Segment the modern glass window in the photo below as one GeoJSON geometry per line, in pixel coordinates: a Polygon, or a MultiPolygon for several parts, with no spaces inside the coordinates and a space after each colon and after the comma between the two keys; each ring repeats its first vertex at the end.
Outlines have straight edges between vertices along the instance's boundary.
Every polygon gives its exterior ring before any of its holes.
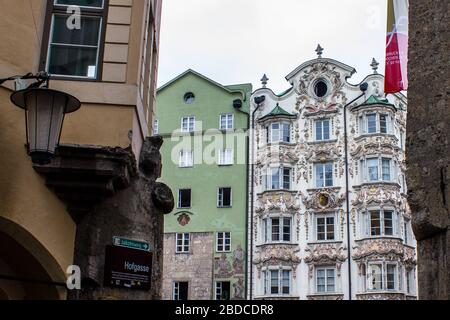
{"type": "Polygon", "coordinates": [[[264,287],[264,295],[289,295],[291,292],[291,270],[282,270],[279,269],[275,270],[266,270],[263,275],[264,287]]]}
{"type": "Polygon", "coordinates": [[[173,300],[179,301],[181,300],[185,301],[188,300],[188,286],[189,288],[188,282],[174,282],[173,287],[173,300]]]}
{"type": "Polygon", "coordinates": [[[267,142],[270,143],[276,143],[281,142],[290,143],[291,141],[291,127],[290,123],[284,122],[279,122],[275,123],[271,123],[267,128],[267,142]]]}
{"type": "Polygon", "coordinates": [[[233,163],[233,150],[231,149],[222,149],[220,150],[219,151],[219,165],[232,165],[233,163]]]}
{"type": "Polygon", "coordinates": [[[176,253],[189,253],[190,249],[190,234],[188,233],[179,233],[177,234],[176,235],[176,253]]]}
{"type": "Polygon", "coordinates": [[[104,8],[104,0],[55,0],[52,6],[51,19],[49,19],[50,27],[46,64],[46,69],[51,75],[91,79],[97,79],[99,74],[99,67],[101,63],[100,49],[103,30],[104,8]],[[78,5],[81,12],[79,29],[76,24],[72,23],[71,16],[66,12],[69,5],[78,5]]]}
{"type": "Polygon", "coordinates": [[[230,300],[230,282],[225,282],[221,281],[215,283],[215,300],[230,300]]]}
{"type": "Polygon", "coordinates": [[[292,242],[292,222],[291,218],[267,218],[263,220],[263,233],[264,243],[279,242],[292,242]]]}
{"type": "Polygon", "coordinates": [[[220,208],[224,208],[231,207],[232,205],[232,189],[229,187],[222,187],[218,189],[217,200],[217,206],[220,208]]]}
{"type": "Polygon", "coordinates": [[[368,268],[367,281],[368,279],[367,289],[370,291],[381,291],[398,290],[398,268],[397,264],[381,262],[368,263],[368,268]]]}
{"type": "Polygon", "coordinates": [[[190,150],[182,150],[180,151],[179,160],[179,167],[181,168],[185,168],[192,167],[193,165],[193,152],[190,150]]]}
{"type": "Polygon", "coordinates": [[[180,189],[178,192],[178,208],[191,208],[191,189],[180,189]]]}
{"type": "Polygon", "coordinates": [[[217,233],[216,244],[216,252],[230,252],[231,250],[231,233],[229,232],[219,232],[217,233]]]}
{"type": "Polygon", "coordinates": [[[317,214],[316,217],[316,235],[317,241],[331,241],[335,240],[335,218],[334,214],[317,214]]]}
{"type": "Polygon", "coordinates": [[[381,157],[372,158],[362,159],[360,162],[362,168],[361,173],[362,171],[362,177],[361,175],[362,182],[376,182],[381,181],[388,182],[392,182],[395,175],[394,173],[395,167],[391,158],[381,157]]]}
{"type": "Polygon", "coordinates": [[[399,236],[398,214],[393,210],[384,209],[380,210],[369,210],[363,214],[363,222],[365,230],[364,231],[364,236],[372,237],[387,236],[399,236]]]}
{"type": "Polygon", "coordinates": [[[314,165],[315,169],[316,186],[317,188],[332,187],[333,185],[333,163],[319,163],[314,165]]]}
{"type": "Polygon", "coordinates": [[[220,115],[220,129],[223,130],[232,130],[234,127],[234,115],[232,114],[224,114],[220,115]]]}
{"type": "Polygon", "coordinates": [[[315,123],[315,137],[317,141],[321,141],[330,140],[330,121],[331,120],[328,119],[324,120],[316,120],[315,123]]]}
{"type": "Polygon", "coordinates": [[[278,168],[271,168],[270,171],[270,175],[268,176],[267,183],[267,189],[270,190],[290,190],[291,188],[291,176],[292,168],[280,167],[278,168]]]}
{"type": "Polygon", "coordinates": [[[329,267],[320,267],[316,268],[316,292],[319,293],[332,293],[336,292],[335,275],[336,273],[335,268],[329,267]]]}
{"type": "Polygon", "coordinates": [[[181,121],[181,131],[184,132],[194,132],[195,128],[195,117],[191,116],[192,117],[183,117],[181,121]]]}
{"type": "Polygon", "coordinates": [[[390,114],[376,113],[369,113],[360,117],[360,125],[361,133],[366,134],[373,134],[378,133],[387,134],[392,133],[392,126],[391,122],[392,122],[390,114]]]}

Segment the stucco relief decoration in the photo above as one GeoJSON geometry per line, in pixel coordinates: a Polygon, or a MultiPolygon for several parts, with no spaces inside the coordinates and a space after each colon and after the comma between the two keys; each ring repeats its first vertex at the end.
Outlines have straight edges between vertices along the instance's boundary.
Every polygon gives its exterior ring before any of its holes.
{"type": "Polygon", "coordinates": [[[177,214],[180,216],[178,216],[177,221],[180,225],[184,227],[184,226],[188,225],[191,219],[190,216],[191,214],[187,212],[182,212],[177,214]]]}
{"type": "Polygon", "coordinates": [[[300,192],[300,196],[305,207],[309,210],[324,211],[341,207],[345,199],[345,194],[339,194],[339,189],[328,188],[326,189],[317,189],[308,191],[308,195],[304,195],[304,194],[300,192]]]}
{"type": "Polygon", "coordinates": [[[233,264],[233,270],[235,275],[239,275],[244,274],[244,260],[245,256],[244,251],[241,246],[242,245],[238,245],[236,249],[234,250],[233,255],[233,261],[232,266],[233,264]]]}
{"type": "Polygon", "coordinates": [[[401,210],[403,200],[398,186],[383,185],[378,187],[374,186],[365,186],[360,189],[357,193],[356,191],[352,204],[353,206],[364,207],[371,204],[375,204],[383,208],[386,205],[390,205],[394,206],[396,210],[401,210]]]}
{"type": "Polygon", "coordinates": [[[234,292],[234,299],[236,300],[240,300],[244,299],[244,292],[245,290],[244,281],[242,277],[239,277],[237,282],[233,284],[234,292]]]}
{"type": "Polygon", "coordinates": [[[341,265],[347,258],[344,252],[345,252],[346,248],[339,244],[313,244],[315,245],[310,245],[305,249],[306,255],[304,260],[309,266],[309,276],[312,277],[314,268],[315,265],[332,264],[336,265],[338,277],[341,273],[341,265]]]}
{"type": "Polygon", "coordinates": [[[277,265],[281,265],[288,266],[292,267],[294,278],[295,276],[295,271],[298,265],[302,261],[298,254],[300,250],[296,246],[284,245],[278,244],[280,245],[275,245],[263,246],[258,249],[256,253],[257,258],[252,261],[257,268],[258,272],[258,279],[261,275],[261,268],[264,266],[277,265]]]}
{"type": "Polygon", "coordinates": [[[353,258],[355,261],[373,259],[387,258],[391,260],[399,260],[407,264],[412,265],[416,265],[416,260],[415,249],[407,247],[403,245],[401,240],[397,239],[372,239],[370,240],[363,240],[358,242],[353,248],[353,258]]]}
{"type": "Polygon", "coordinates": [[[360,157],[364,155],[384,154],[388,154],[398,156],[399,152],[398,141],[394,136],[372,136],[366,137],[351,145],[350,153],[352,157],[360,157]]]}
{"type": "Polygon", "coordinates": [[[220,258],[215,258],[215,264],[216,276],[219,278],[228,278],[232,276],[233,272],[232,267],[230,262],[227,258],[227,255],[223,252],[220,258]]]}
{"type": "Polygon", "coordinates": [[[295,178],[296,176],[296,182],[299,183],[302,178],[304,179],[307,184],[309,180],[308,177],[308,164],[305,158],[303,157],[301,157],[301,158],[297,164],[296,173],[295,178]]]}
{"type": "Polygon", "coordinates": [[[267,193],[258,196],[258,202],[255,209],[255,212],[260,214],[272,212],[289,213],[295,214],[295,212],[300,208],[298,201],[296,197],[290,193],[284,192],[274,193],[267,193]]]}

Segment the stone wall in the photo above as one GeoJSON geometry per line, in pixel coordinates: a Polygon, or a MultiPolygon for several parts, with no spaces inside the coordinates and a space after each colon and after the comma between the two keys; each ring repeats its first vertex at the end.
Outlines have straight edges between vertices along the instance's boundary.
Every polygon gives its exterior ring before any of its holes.
{"type": "Polygon", "coordinates": [[[189,300],[208,300],[212,299],[212,291],[211,293],[213,274],[213,264],[214,258],[213,254],[214,242],[214,233],[191,233],[190,254],[175,254],[176,249],[175,240],[176,234],[172,233],[168,233],[164,235],[164,261],[163,284],[163,300],[172,300],[172,287],[174,281],[189,282],[189,300]]]}
{"type": "Polygon", "coordinates": [[[450,299],[450,234],[449,230],[450,196],[450,98],[450,2],[446,0],[410,0],[410,36],[409,61],[408,122],[407,153],[409,200],[413,215],[413,225],[418,244],[418,265],[419,299],[450,299]]]}

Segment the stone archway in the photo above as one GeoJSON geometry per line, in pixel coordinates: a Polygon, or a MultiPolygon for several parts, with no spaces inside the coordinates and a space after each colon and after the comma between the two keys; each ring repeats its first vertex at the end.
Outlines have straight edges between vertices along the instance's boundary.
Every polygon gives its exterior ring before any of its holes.
{"type": "Polygon", "coordinates": [[[33,236],[20,226],[9,220],[0,217],[0,300],[57,300],[65,297],[65,291],[64,287],[55,286],[56,282],[65,283],[65,275],[54,258],[33,236]]]}

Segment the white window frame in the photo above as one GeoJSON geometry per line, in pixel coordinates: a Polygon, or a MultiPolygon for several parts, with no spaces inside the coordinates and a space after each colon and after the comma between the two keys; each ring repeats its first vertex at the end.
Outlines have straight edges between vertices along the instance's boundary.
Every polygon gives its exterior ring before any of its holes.
{"type": "Polygon", "coordinates": [[[219,126],[220,130],[233,130],[234,128],[234,114],[230,113],[226,114],[221,114],[219,118],[219,126]],[[225,128],[223,125],[223,121],[225,121],[225,128]],[[231,122],[231,127],[230,125],[231,122]]]}
{"type": "Polygon", "coordinates": [[[276,167],[271,167],[267,170],[269,170],[266,180],[266,190],[291,190],[293,186],[293,170],[291,167],[287,166],[278,166],[276,167]],[[289,188],[287,189],[285,188],[284,181],[285,176],[284,174],[284,170],[289,170],[289,188]],[[274,176],[273,172],[275,171],[278,170],[278,188],[273,188],[273,176],[274,176]]]}
{"type": "Polygon", "coordinates": [[[175,241],[176,251],[177,254],[185,254],[190,252],[190,249],[191,237],[190,233],[176,233],[175,241]],[[181,241],[181,244],[178,243],[181,241]]]}
{"type": "Polygon", "coordinates": [[[234,163],[234,156],[233,149],[227,148],[225,149],[220,149],[219,152],[219,165],[222,166],[226,166],[233,165],[234,163]]]}
{"type": "MultiPolygon", "coordinates": [[[[230,294],[231,296],[231,282],[229,281],[215,281],[214,285],[215,291],[215,293],[214,300],[218,301],[222,300],[218,298],[218,297],[222,296],[223,286],[222,288],[223,283],[229,283],[230,285],[230,294]],[[220,283],[220,287],[219,285],[220,283]]],[[[230,301],[231,297],[229,297],[228,301],[229,299],[230,301]]]]}
{"type": "Polygon", "coordinates": [[[266,244],[277,243],[293,243],[293,221],[292,217],[282,216],[269,216],[269,217],[262,219],[262,242],[266,244]],[[278,232],[279,240],[273,240],[273,226],[272,221],[278,218],[279,222],[278,232]],[[289,219],[289,236],[290,240],[288,241],[284,240],[285,233],[284,230],[285,224],[285,220],[289,219]]]}
{"type": "Polygon", "coordinates": [[[231,252],[232,240],[231,236],[231,232],[229,232],[223,231],[225,232],[217,232],[216,235],[216,252],[219,253],[227,253],[231,252]],[[228,238],[229,242],[227,245],[226,241],[228,238]],[[222,244],[218,243],[222,240],[222,244]],[[222,245],[222,249],[218,248],[222,245]]]}
{"type": "Polygon", "coordinates": [[[315,267],[315,292],[318,294],[329,294],[336,293],[337,291],[337,286],[336,267],[328,266],[319,266],[315,267]],[[320,291],[319,288],[319,275],[318,277],[319,271],[324,271],[325,275],[324,280],[324,291],[320,291]],[[329,286],[328,281],[329,275],[328,277],[329,271],[333,272],[333,285],[334,290],[329,290],[329,286]]]}
{"type": "Polygon", "coordinates": [[[360,123],[360,131],[361,135],[383,134],[392,135],[394,131],[393,124],[393,116],[388,112],[383,112],[379,111],[371,112],[370,111],[362,114],[359,119],[360,123]],[[375,131],[368,133],[369,125],[369,116],[375,116],[375,131]],[[386,132],[381,132],[381,116],[386,116],[386,132]]]}
{"type": "Polygon", "coordinates": [[[335,182],[334,179],[334,163],[332,162],[326,162],[322,163],[315,163],[313,167],[314,171],[314,182],[315,188],[329,188],[333,187],[335,182]],[[322,171],[324,177],[323,182],[323,186],[319,186],[318,181],[318,176],[317,171],[319,166],[322,166],[323,170],[322,171]],[[326,167],[327,165],[331,165],[331,185],[327,185],[326,172],[326,167]]]}
{"type": "Polygon", "coordinates": [[[233,203],[233,195],[232,188],[230,187],[219,187],[217,190],[217,207],[220,208],[231,208],[233,203]],[[224,206],[223,202],[223,193],[221,196],[221,190],[223,190],[224,189],[230,189],[230,205],[228,206],[224,206]],[[222,205],[221,203],[222,201],[222,205]]]}
{"type": "Polygon", "coordinates": [[[152,130],[153,136],[154,136],[158,135],[159,131],[159,120],[157,119],[156,118],[153,122],[153,126],[152,130]]]}
{"type": "Polygon", "coordinates": [[[290,296],[293,291],[293,279],[292,281],[293,274],[293,270],[290,268],[278,268],[274,267],[272,268],[267,268],[263,270],[263,274],[262,278],[263,284],[262,289],[264,296],[275,296],[273,297],[282,296],[290,296]],[[278,287],[278,293],[272,293],[272,279],[271,277],[273,271],[278,273],[277,277],[278,287]],[[283,288],[285,287],[283,283],[284,278],[282,277],[284,276],[283,272],[288,272],[289,276],[289,293],[283,293],[283,288]]]}
{"type": "Polygon", "coordinates": [[[179,168],[188,168],[193,167],[194,160],[193,159],[193,151],[191,150],[180,150],[179,157],[179,168]]]}
{"type": "Polygon", "coordinates": [[[398,170],[397,164],[394,158],[390,156],[378,155],[380,156],[368,156],[360,159],[359,163],[361,168],[360,175],[361,183],[371,183],[386,182],[390,183],[395,182],[398,170]],[[368,163],[373,160],[377,161],[377,180],[372,180],[369,173],[369,168],[368,163]],[[384,168],[383,163],[385,160],[389,160],[389,179],[384,179],[384,168]]]}
{"type": "Polygon", "coordinates": [[[399,265],[397,262],[375,261],[371,261],[367,263],[366,286],[366,291],[371,292],[393,292],[400,291],[399,274],[400,274],[399,269],[399,265]],[[376,281],[381,283],[381,288],[374,288],[373,280],[372,276],[374,272],[371,272],[373,265],[381,266],[381,270],[380,281],[376,281]],[[394,288],[388,288],[388,266],[395,266],[394,273],[394,288]]]}
{"type": "Polygon", "coordinates": [[[332,123],[330,118],[326,118],[328,119],[318,119],[314,121],[314,133],[315,141],[330,141],[332,138],[332,132],[331,123],[332,123]],[[324,126],[324,122],[328,122],[328,139],[326,139],[324,138],[325,134],[324,126]],[[319,137],[317,135],[317,127],[320,122],[321,124],[321,137],[319,140],[319,137]]]}
{"type": "Polygon", "coordinates": [[[314,226],[315,240],[318,242],[334,242],[338,240],[337,238],[337,234],[336,225],[337,225],[336,220],[336,214],[334,213],[315,213],[314,216],[314,226]],[[325,219],[325,223],[324,228],[325,226],[325,238],[327,238],[323,240],[319,240],[319,233],[318,229],[319,225],[317,220],[322,218],[325,219]],[[328,239],[328,226],[327,219],[329,218],[333,218],[333,239],[328,239]]]}
{"type": "Polygon", "coordinates": [[[382,208],[373,208],[369,207],[361,212],[361,236],[364,238],[378,238],[382,237],[393,238],[400,238],[400,215],[395,209],[390,207],[382,208]],[[375,212],[376,210],[379,214],[380,226],[380,235],[372,235],[372,225],[371,212],[375,212]],[[385,217],[385,212],[392,212],[392,235],[386,234],[385,217]]]}
{"type": "Polygon", "coordinates": [[[406,279],[405,278],[406,285],[405,283],[406,288],[405,288],[407,295],[415,295],[417,294],[416,285],[416,269],[414,268],[410,270],[407,270],[405,275],[406,279]]]}
{"type": "Polygon", "coordinates": [[[194,116],[187,116],[181,118],[181,132],[186,133],[190,133],[195,131],[195,127],[196,117],[194,116]],[[186,126],[184,126],[184,124],[186,121],[186,126]]]}
{"type": "Polygon", "coordinates": [[[281,121],[283,122],[273,122],[267,125],[266,128],[268,141],[266,142],[272,144],[277,143],[292,143],[292,125],[291,123],[286,121],[281,121]],[[285,138],[284,131],[286,124],[288,127],[288,133],[289,133],[286,139],[290,141],[285,141],[285,138]],[[273,129],[274,125],[278,125],[278,129],[273,129]],[[274,134],[277,133],[276,135],[274,134]]]}

